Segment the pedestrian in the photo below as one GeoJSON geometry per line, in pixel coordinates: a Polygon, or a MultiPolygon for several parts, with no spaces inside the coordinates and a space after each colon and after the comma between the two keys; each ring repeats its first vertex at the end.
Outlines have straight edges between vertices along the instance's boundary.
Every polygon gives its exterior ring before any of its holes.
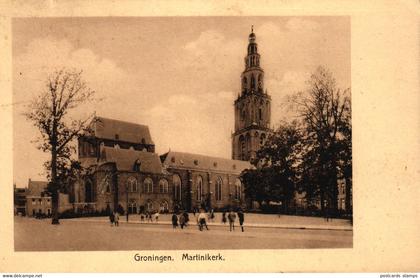
{"type": "Polygon", "coordinates": [[[238,213],[236,214],[238,214],[238,218],[239,222],[242,232],[244,232],[244,226],[243,228],[244,218],[244,214],[242,210],[243,209],[239,209],[238,213]]]}
{"type": "Polygon", "coordinates": [[[189,221],[189,215],[187,211],[184,211],[183,213],[185,224],[185,226],[187,226],[189,221]]]}
{"type": "Polygon", "coordinates": [[[185,219],[184,214],[180,214],[179,218],[179,222],[181,229],[183,229],[185,225],[185,219]]]}
{"type": "Polygon", "coordinates": [[[154,215],[154,216],[156,223],[158,222],[159,218],[159,212],[157,211],[154,215]]]}
{"type": "Polygon", "coordinates": [[[176,228],[178,225],[178,218],[176,214],[177,213],[173,213],[172,217],[172,221],[173,229],[177,229],[176,228]]]}
{"type": "Polygon", "coordinates": [[[115,225],[114,224],[114,222],[115,218],[113,213],[111,212],[110,211],[109,217],[111,226],[115,225]]]}
{"type": "Polygon", "coordinates": [[[224,211],[222,214],[222,223],[225,224],[226,224],[227,220],[226,216],[226,212],[224,211]]]}
{"type": "Polygon", "coordinates": [[[140,214],[141,222],[144,222],[145,218],[144,214],[142,213],[140,214]]]}
{"type": "Polygon", "coordinates": [[[115,226],[119,226],[119,212],[117,211],[115,211],[114,216],[114,220],[115,226]]]}
{"type": "Polygon", "coordinates": [[[214,222],[215,214],[214,213],[214,209],[211,209],[210,215],[210,219],[213,223],[214,222]]]}
{"type": "Polygon", "coordinates": [[[236,217],[236,215],[231,209],[228,215],[228,218],[230,227],[230,231],[234,230],[235,226],[234,228],[234,224],[236,217]]]}
{"type": "Polygon", "coordinates": [[[199,230],[202,231],[204,226],[205,226],[207,230],[209,230],[207,225],[206,220],[207,217],[203,209],[199,214],[198,217],[199,230]]]}

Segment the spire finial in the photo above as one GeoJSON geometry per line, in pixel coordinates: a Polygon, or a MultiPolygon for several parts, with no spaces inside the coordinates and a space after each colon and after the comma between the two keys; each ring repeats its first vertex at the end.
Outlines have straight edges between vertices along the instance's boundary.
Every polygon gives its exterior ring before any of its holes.
{"type": "Polygon", "coordinates": [[[251,33],[253,33],[253,25],[251,25],[251,33]]]}

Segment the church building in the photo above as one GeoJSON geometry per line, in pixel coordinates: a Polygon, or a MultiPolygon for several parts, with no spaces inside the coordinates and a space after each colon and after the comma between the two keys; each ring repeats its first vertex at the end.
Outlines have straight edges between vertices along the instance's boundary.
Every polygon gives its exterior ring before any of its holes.
{"type": "Polygon", "coordinates": [[[105,211],[122,208],[130,213],[137,213],[141,211],[171,211],[176,208],[191,210],[198,207],[221,209],[246,206],[244,191],[240,177],[241,172],[252,167],[250,161],[256,157],[256,153],[263,144],[270,133],[271,107],[271,99],[264,87],[264,72],[260,65],[260,56],[258,52],[255,33],[251,32],[245,62],[245,68],[241,75],[241,89],[234,103],[235,123],[235,131],[232,135],[232,159],[221,158],[183,152],[170,151],[159,156],[155,151],[155,146],[148,127],[144,125],[99,117],[95,117],[87,133],[79,139],[78,148],[79,161],[89,172],[75,183],[71,199],[75,210],[105,211]]]}

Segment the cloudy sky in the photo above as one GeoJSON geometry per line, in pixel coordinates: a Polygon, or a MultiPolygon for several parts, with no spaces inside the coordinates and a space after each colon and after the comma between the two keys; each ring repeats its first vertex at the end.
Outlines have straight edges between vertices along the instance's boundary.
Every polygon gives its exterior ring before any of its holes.
{"type": "Polygon", "coordinates": [[[38,131],[21,115],[29,101],[42,91],[47,75],[63,67],[82,69],[84,79],[103,101],[92,104],[85,104],[79,116],[95,111],[97,115],[149,125],[158,154],[173,150],[204,154],[229,158],[231,154],[230,134],[233,128],[233,102],[240,89],[240,75],[243,69],[250,26],[254,25],[262,66],[265,71],[265,86],[272,97],[272,125],[290,116],[285,107],[286,96],[305,88],[305,81],[318,65],[324,65],[332,71],[340,87],[345,88],[350,87],[350,19],[346,17],[138,17],[132,18],[22,18],[13,20],[13,70],[14,124],[14,179],[19,187],[26,185],[28,178],[44,180],[42,164],[48,157],[36,148],[32,141],[39,135],[38,131]]]}

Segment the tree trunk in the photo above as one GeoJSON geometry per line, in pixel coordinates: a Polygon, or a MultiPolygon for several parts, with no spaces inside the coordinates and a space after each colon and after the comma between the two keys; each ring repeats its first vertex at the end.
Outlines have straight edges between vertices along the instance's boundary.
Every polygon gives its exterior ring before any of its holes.
{"type": "MultiPolygon", "coordinates": [[[[52,209],[52,224],[55,225],[59,224],[58,209],[58,195],[57,172],[57,123],[54,119],[53,123],[51,139],[51,153],[52,157],[51,162],[51,177],[52,209]]],[[[55,105],[54,108],[53,114],[54,116],[56,112],[55,109],[55,105]]]]}

